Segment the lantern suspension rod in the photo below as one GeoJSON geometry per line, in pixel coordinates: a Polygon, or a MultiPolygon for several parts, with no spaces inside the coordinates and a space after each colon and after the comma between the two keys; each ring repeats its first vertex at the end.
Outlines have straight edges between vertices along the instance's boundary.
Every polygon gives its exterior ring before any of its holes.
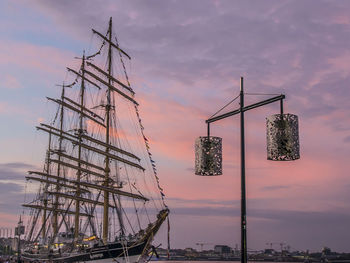
{"type": "Polygon", "coordinates": [[[209,142],[210,132],[210,123],[207,123],[207,134],[208,140],[209,142]]]}
{"type": "MultiPolygon", "coordinates": [[[[281,94],[281,95],[270,98],[244,107],[242,109],[240,108],[230,112],[211,118],[210,118],[205,121],[206,123],[210,123],[238,114],[242,111],[241,110],[245,112],[246,111],[262,106],[278,101],[281,101],[286,98],[284,94],[281,94]]],[[[280,103],[282,103],[281,108],[282,112],[283,110],[283,102],[280,103]]]]}
{"type": "Polygon", "coordinates": [[[280,103],[280,114],[283,115],[283,101],[281,98],[280,103]]]}

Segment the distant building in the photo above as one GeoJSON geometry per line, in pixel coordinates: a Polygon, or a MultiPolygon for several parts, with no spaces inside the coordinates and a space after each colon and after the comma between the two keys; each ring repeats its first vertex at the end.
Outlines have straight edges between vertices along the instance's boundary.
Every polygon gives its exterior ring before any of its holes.
{"type": "Polygon", "coordinates": [[[195,249],[191,248],[185,248],[185,257],[190,258],[194,258],[198,256],[198,253],[195,249]]]}
{"type": "Polygon", "coordinates": [[[264,252],[264,254],[272,255],[275,254],[275,250],[273,249],[265,249],[264,252]]]}
{"type": "Polygon", "coordinates": [[[189,253],[193,253],[197,251],[196,250],[192,248],[185,248],[185,251],[189,253]]]}
{"type": "Polygon", "coordinates": [[[331,249],[327,247],[323,247],[322,252],[324,255],[331,255],[332,253],[331,249]]]}
{"type": "Polygon", "coordinates": [[[214,250],[215,253],[222,254],[228,254],[232,253],[232,248],[228,246],[224,245],[215,245],[214,250]]]}
{"type": "MultiPolygon", "coordinates": [[[[13,246],[13,244],[15,240],[14,238],[0,238],[0,255],[10,255],[14,251],[13,246]]],[[[17,247],[18,246],[14,247],[17,248],[17,247]]]]}

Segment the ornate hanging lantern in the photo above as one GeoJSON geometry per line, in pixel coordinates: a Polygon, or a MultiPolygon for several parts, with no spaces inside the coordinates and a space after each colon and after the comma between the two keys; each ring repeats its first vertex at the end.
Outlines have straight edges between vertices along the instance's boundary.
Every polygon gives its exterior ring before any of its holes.
{"type": "Polygon", "coordinates": [[[222,174],[222,138],[210,136],[210,137],[206,136],[204,137],[200,137],[196,139],[195,144],[195,174],[203,176],[214,176],[222,174]]]}
{"type": "Polygon", "coordinates": [[[298,116],[291,114],[276,114],[266,118],[267,132],[267,160],[286,161],[295,160],[300,158],[299,144],[298,121],[298,116]]]}

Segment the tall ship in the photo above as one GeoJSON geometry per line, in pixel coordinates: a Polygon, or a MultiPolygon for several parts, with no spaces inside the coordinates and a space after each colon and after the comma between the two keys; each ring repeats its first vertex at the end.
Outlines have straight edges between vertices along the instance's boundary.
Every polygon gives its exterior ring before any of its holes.
{"type": "Polygon", "coordinates": [[[28,171],[27,180],[27,187],[36,197],[22,205],[27,208],[25,240],[21,252],[21,259],[26,262],[144,262],[155,248],[151,243],[163,223],[168,222],[169,209],[165,203],[163,190],[160,185],[155,163],[150,152],[150,147],[139,112],[139,106],[126,69],[131,58],[120,46],[112,26],[112,18],[110,18],[108,28],[104,34],[92,29],[93,38],[99,43],[95,51],[76,58],[79,63],[77,67],[67,68],[68,78],[61,86],[61,95],[57,98],[47,98],[55,110],[51,120],[39,124],[36,128],[44,134],[47,141],[47,148],[44,164],[41,170],[28,171]]]}

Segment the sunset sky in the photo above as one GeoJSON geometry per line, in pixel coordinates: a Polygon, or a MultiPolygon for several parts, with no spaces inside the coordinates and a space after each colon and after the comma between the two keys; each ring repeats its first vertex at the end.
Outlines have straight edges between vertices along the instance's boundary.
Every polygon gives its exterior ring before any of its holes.
{"type": "MultiPolygon", "coordinates": [[[[171,211],[171,244],[173,248],[197,247],[197,242],[212,243],[204,249],[212,248],[214,244],[225,244],[233,247],[240,242],[240,185],[239,120],[238,116],[215,123],[212,127],[212,135],[223,137],[223,175],[216,177],[194,176],[194,140],[206,133],[205,120],[238,94],[240,76],[244,77],[246,93],[286,93],[285,111],[299,116],[301,159],[293,162],[273,162],[266,160],[266,142],[265,117],[278,113],[279,107],[277,103],[246,113],[246,141],[248,240],[248,249],[263,249],[271,242],[288,244],[292,249],[320,251],[324,245],[340,252],[350,250],[350,1],[271,1],[245,1],[213,0],[165,1],[161,0],[135,1],[78,1],[1,0],[0,8],[0,227],[15,227],[24,197],[24,177],[27,170],[41,167],[45,156],[45,136],[35,130],[35,125],[49,117],[52,107],[44,97],[59,97],[60,91],[56,85],[67,79],[66,66],[76,65],[74,57],[94,48],[91,28],[103,31],[107,28],[108,20],[112,16],[121,47],[133,58],[128,68],[136,97],[140,103],[140,112],[158,169],[158,173],[171,211]]],[[[156,243],[166,244],[166,228],[159,233],[156,243]]],[[[252,103],[270,96],[248,96],[246,103],[252,103]]],[[[239,103],[235,103],[226,110],[236,109],[239,103]]]]}

